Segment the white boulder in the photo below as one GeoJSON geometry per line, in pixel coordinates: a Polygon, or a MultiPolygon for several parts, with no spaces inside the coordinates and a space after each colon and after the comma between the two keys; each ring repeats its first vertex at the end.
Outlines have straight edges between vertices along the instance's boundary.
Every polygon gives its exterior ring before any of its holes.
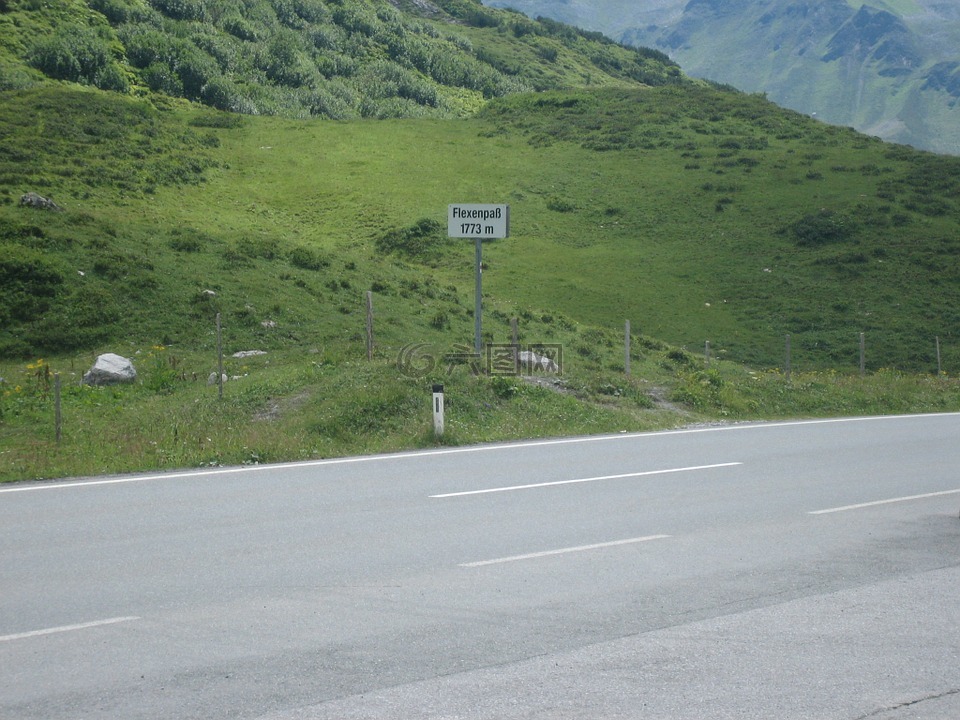
{"type": "Polygon", "coordinates": [[[137,374],[132,362],[128,359],[112,353],[107,353],[99,356],[92,367],[83,377],[82,384],[93,385],[108,385],[132,382],[136,380],[137,374]]]}

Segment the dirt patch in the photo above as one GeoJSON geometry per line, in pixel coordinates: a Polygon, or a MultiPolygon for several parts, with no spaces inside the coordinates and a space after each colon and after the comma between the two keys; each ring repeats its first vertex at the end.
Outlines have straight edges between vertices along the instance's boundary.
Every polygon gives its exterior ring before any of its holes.
{"type": "Polygon", "coordinates": [[[572,394],[565,382],[562,378],[553,376],[523,376],[522,374],[521,379],[526,383],[538,387],[544,388],[553,391],[566,394],[572,394]]]}
{"type": "Polygon", "coordinates": [[[658,386],[653,386],[647,389],[647,394],[654,403],[657,408],[670,411],[682,415],[690,415],[687,410],[675,404],[669,400],[669,388],[658,386]]]}
{"type": "Polygon", "coordinates": [[[253,416],[253,421],[272,422],[278,420],[286,412],[298,409],[310,399],[310,394],[305,391],[290,397],[271,399],[267,406],[257,411],[253,416]]]}

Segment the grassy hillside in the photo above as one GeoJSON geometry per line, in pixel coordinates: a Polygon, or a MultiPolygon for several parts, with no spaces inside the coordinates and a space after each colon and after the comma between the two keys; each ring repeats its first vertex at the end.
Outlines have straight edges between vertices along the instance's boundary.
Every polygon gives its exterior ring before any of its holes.
{"type": "MultiPolygon", "coordinates": [[[[860,331],[870,335],[874,365],[929,371],[937,335],[951,361],[958,318],[958,161],[889,145],[778,109],[761,98],[715,89],[659,89],[523,95],[494,102],[474,119],[331,123],[259,119],[124,100],[93,91],[46,89],[5,94],[2,111],[8,139],[5,144],[3,234],[13,278],[21,267],[44,268],[16,284],[8,281],[2,347],[6,356],[87,349],[110,339],[197,343],[202,336],[193,320],[208,294],[230,284],[248,287],[220,309],[239,316],[265,287],[299,326],[311,316],[298,297],[337,304],[377,285],[396,285],[398,268],[435,275],[434,286],[470,289],[472,249],[445,238],[446,204],[471,200],[511,203],[514,237],[488,247],[487,292],[519,309],[561,314],[576,322],[615,326],[629,317],[649,335],[695,347],[708,340],[742,362],[779,365],[781,337],[790,332],[799,363],[820,366],[855,366],[854,340],[860,331]],[[46,214],[15,205],[20,193],[33,189],[51,194],[68,212],[46,214]],[[422,219],[429,221],[422,249],[390,253],[392,232],[417,230],[422,219]],[[40,128],[56,142],[37,141],[40,128]]],[[[248,317],[252,329],[267,317],[248,317]]]]}
{"type": "Polygon", "coordinates": [[[515,92],[563,87],[652,84],[683,81],[678,68],[661,53],[623,47],[599,35],[549,21],[537,22],[517,13],[488,9],[473,0],[439,0],[435,3],[374,0],[59,0],[50,7],[34,0],[5,0],[6,12],[0,14],[0,88],[24,89],[47,78],[74,82],[124,94],[160,93],[243,114],[345,119],[367,117],[463,116],[474,112],[485,100],[515,92]]]}
{"type": "Polygon", "coordinates": [[[397,449],[433,443],[425,399],[434,381],[449,388],[448,442],[651,428],[698,420],[860,412],[903,412],[960,408],[959,311],[960,161],[895,146],[780,109],[760,97],[692,83],[547,91],[492,99],[474,116],[337,121],[228,113],[160,93],[125,94],[80,84],[46,81],[0,93],[0,480],[189,465],[256,462],[397,449]],[[562,353],[563,376],[531,384],[503,372],[477,373],[473,358],[473,247],[446,237],[446,207],[451,202],[505,202],[511,204],[512,237],[484,246],[484,331],[487,344],[508,343],[511,318],[519,318],[521,345],[562,353]],[[76,382],[101,351],[133,357],[140,379],[133,387],[95,389],[76,382]],[[228,380],[222,397],[205,380],[217,368],[215,318],[221,314],[228,380]],[[64,380],[64,437],[59,445],[53,439],[53,372],[64,380]],[[20,206],[20,195],[33,191],[55,200],[61,212],[20,206]],[[373,295],[375,352],[367,361],[365,297],[373,295]],[[623,320],[632,320],[632,375],[624,376],[623,320]],[[858,337],[867,335],[867,378],[858,378],[858,337]],[[791,334],[793,376],[784,378],[784,336],[791,334]],[[937,379],[936,336],[945,376],[937,379]],[[253,349],[266,355],[230,357],[253,349]]]}

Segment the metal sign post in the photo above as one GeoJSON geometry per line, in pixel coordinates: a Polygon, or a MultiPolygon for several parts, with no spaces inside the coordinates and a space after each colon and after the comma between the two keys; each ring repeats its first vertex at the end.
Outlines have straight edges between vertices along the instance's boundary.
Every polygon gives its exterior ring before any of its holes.
{"type": "Polygon", "coordinates": [[[482,349],[482,239],[478,237],[475,241],[476,266],[475,275],[475,337],[474,350],[478,357],[481,355],[482,349]]]}
{"type": "Polygon", "coordinates": [[[475,351],[478,356],[482,353],[482,240],[487,239],[504,239],[509,236],[509,205],[473,204],[450,204],[448,208],[448,236],[452,238],[472,238],[475,242],[476,267],[475,274],[476,295],[475,300],[475,351]]]}

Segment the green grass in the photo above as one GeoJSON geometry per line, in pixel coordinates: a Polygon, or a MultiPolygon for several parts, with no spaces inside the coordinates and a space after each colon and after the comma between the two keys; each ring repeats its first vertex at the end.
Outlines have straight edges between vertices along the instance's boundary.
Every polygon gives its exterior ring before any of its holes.
{"type": "Polygon", "coordinates": [[[441,360],[435,372],[423,376],[400,370],[394,361],[333,357],[321,351],[304,357],[286,352],[226,362],[230,377],[219,400],[217,387],[206,384],[207,358],[178,356],[173,348],[148,348],[133,356],[141,377],[134,385],[109,388],[84,387],[76,383],[82,371],[71,361],[36,361],[20,366],[6,365],[0,409],[6,443],[0,457],[0,479],[5,480],[192,466],[252,463],[386,451],[435,445],[429,414],[432,382],[444,382],[448,400],[445,445],[532,436],[615,431],[632,427],[661,427],[673,424],[672,414],[650,410],[645,404],[629,403],[625,409],[610,409],[577,399],[577,395],[591,392],[585,387],[560,392],[529,386],[513,378],[477,376],[464,366],[449,367],[441,360]],[[55,443],[53,373],[62,375],[63,439],[55,443]]]}
{"type": "Polygon", "coordinates": [[[131,348],[139,379],[132,386],[92,387],[77,384],[87,359],[78,357],[0,364],[4,380],[0,385],[0,482],[125,472],[279,462],[516,439],[663,429],[699,422],[960,410],[960,380],[883,371],[862,377],[829,372],[794,373],[789,379],[775,371],[754,371],[726,361],[710,361],[643,337],[635,337],[631,377],[625,376],[612,333],[570,331],[564,344],[564,374],[560,382],[544,388],[514,377],[475,375],[469,365],[448,363],[442,342],[420,352],[436,352],[434,366],[421,354],[417,373],[389,358],[367,359],[323,350],[308,353],[279,351],[244,359],[227,358],[223,397],[207,381],[208,369],[216,367],[216,357],[158,347],[131,348]],[[433,437],[430,389],[435,382],[444,383],[446,432],[442,438],[433,437]],[[54,373],[61,375],[62,439],[56,442],[54,373]]]}
{"type": "Polygon", "coordinates": [[[411,120],[322,123],[263,118],[217,128],[219,118],[172,105],[159,110],[102,95],[45,90],[7,94],[4,105],[10,127],[42,110],[45,126],[62,131],[60,144],[37,144],[17,133],[0,165],[2,240],[28,264],[40,256],[48,271],[37,305],[13,310],[0,333],[0,349],[22,357],[94,347],[114,338],[142,343],[209,345],[209,324],[218,310],[246,344],[308,345],[343,337],[364,291],[383,289],[381,303],[399,325],[445,312],[469,340],[473,253],[469,243],[448,240],[442,228],[448,202],[510,202],[513,237],[485,247],[486,292],[513,311],[564,316],[578,323],[616,328],[628,317],[640,331],[678,345],[701,346],[707,339],[728,357],[760,367],[781,364],[784,335],[791,334],[798,367],[856,367],[859,332],[868,334],[868,366],[935,372],[935,336],[948,372],[960,364],[957,337],[957,160],[909,151],[781,111],[759,98],[720,91],[663,89],[532,95],[498,102],[472,121],[411,120]],[[380,240],[424,221],[437,229],[424,256],[383,255],[380,240]],[[15,198],[31,188],[47,192],[68,210],[49,215],[16,206],[15,198]],[[99,134],[68,133],[79,113],[99,134]],[[267,333],[260,324],[270,319],[283,329],[267,333]],[[114,132],[107,115],[123,119],[114,132]],[[68,155],[77,171],[57,160],[68,155]]]}
{"type": "MultiPolygon", "coordinates": [[[[444,381],[450,403],[444,444],[659,428],[690,422],[818,415],[957,410],[960,161],[890,145],[777,108],[760,97],[694,84],[554,90],[496,99],[473,117],[332,121],[234,115],[148,92],[138,99],[68,83],[0,90],[0,419],[0,480],[310,458],[431,446],[429,387],[444,381]],[[562,346],[565,372],[559,389],[472,373],[468,356],[473,343],[473,244],[445,237],[446,205],[461,202],[510,203],[511,238],[484,244],[484,342],[507,343],[511,318],[518,318],[523,346],[562,346]],[[78,379],[101,351],[132,357],[141,377],[132,387],[81,388],[78,379]],[[216,316],[220,314],[229,376],[222,401],[205,380],[216,368],[216,316]],[[63,440],[53,438],[52,371],[63,379],[63,440]],[[376,346],[372,362],[365,358],[365,294],[373,292],[376,346]],[[47,212],[19,206],[20,195],[31,190],[53,198],[65,211],[47,212]],[[623,376],[622,332],[628,318],[634,333],[633,376],[623,376]],[[791,335],[793,377],[783,378],[785,335],[791,335]],[[866,335],[867,377],[858,374],[860,332],[866,335]],[[939,338],[943,376],[936,376],[935,338],[939,338]],[[246,349],[268,354],[240,360],[230,356],[246,349]]],[[[489,42],[538,44],[559,36],[495,31],[489,42]]]]}

